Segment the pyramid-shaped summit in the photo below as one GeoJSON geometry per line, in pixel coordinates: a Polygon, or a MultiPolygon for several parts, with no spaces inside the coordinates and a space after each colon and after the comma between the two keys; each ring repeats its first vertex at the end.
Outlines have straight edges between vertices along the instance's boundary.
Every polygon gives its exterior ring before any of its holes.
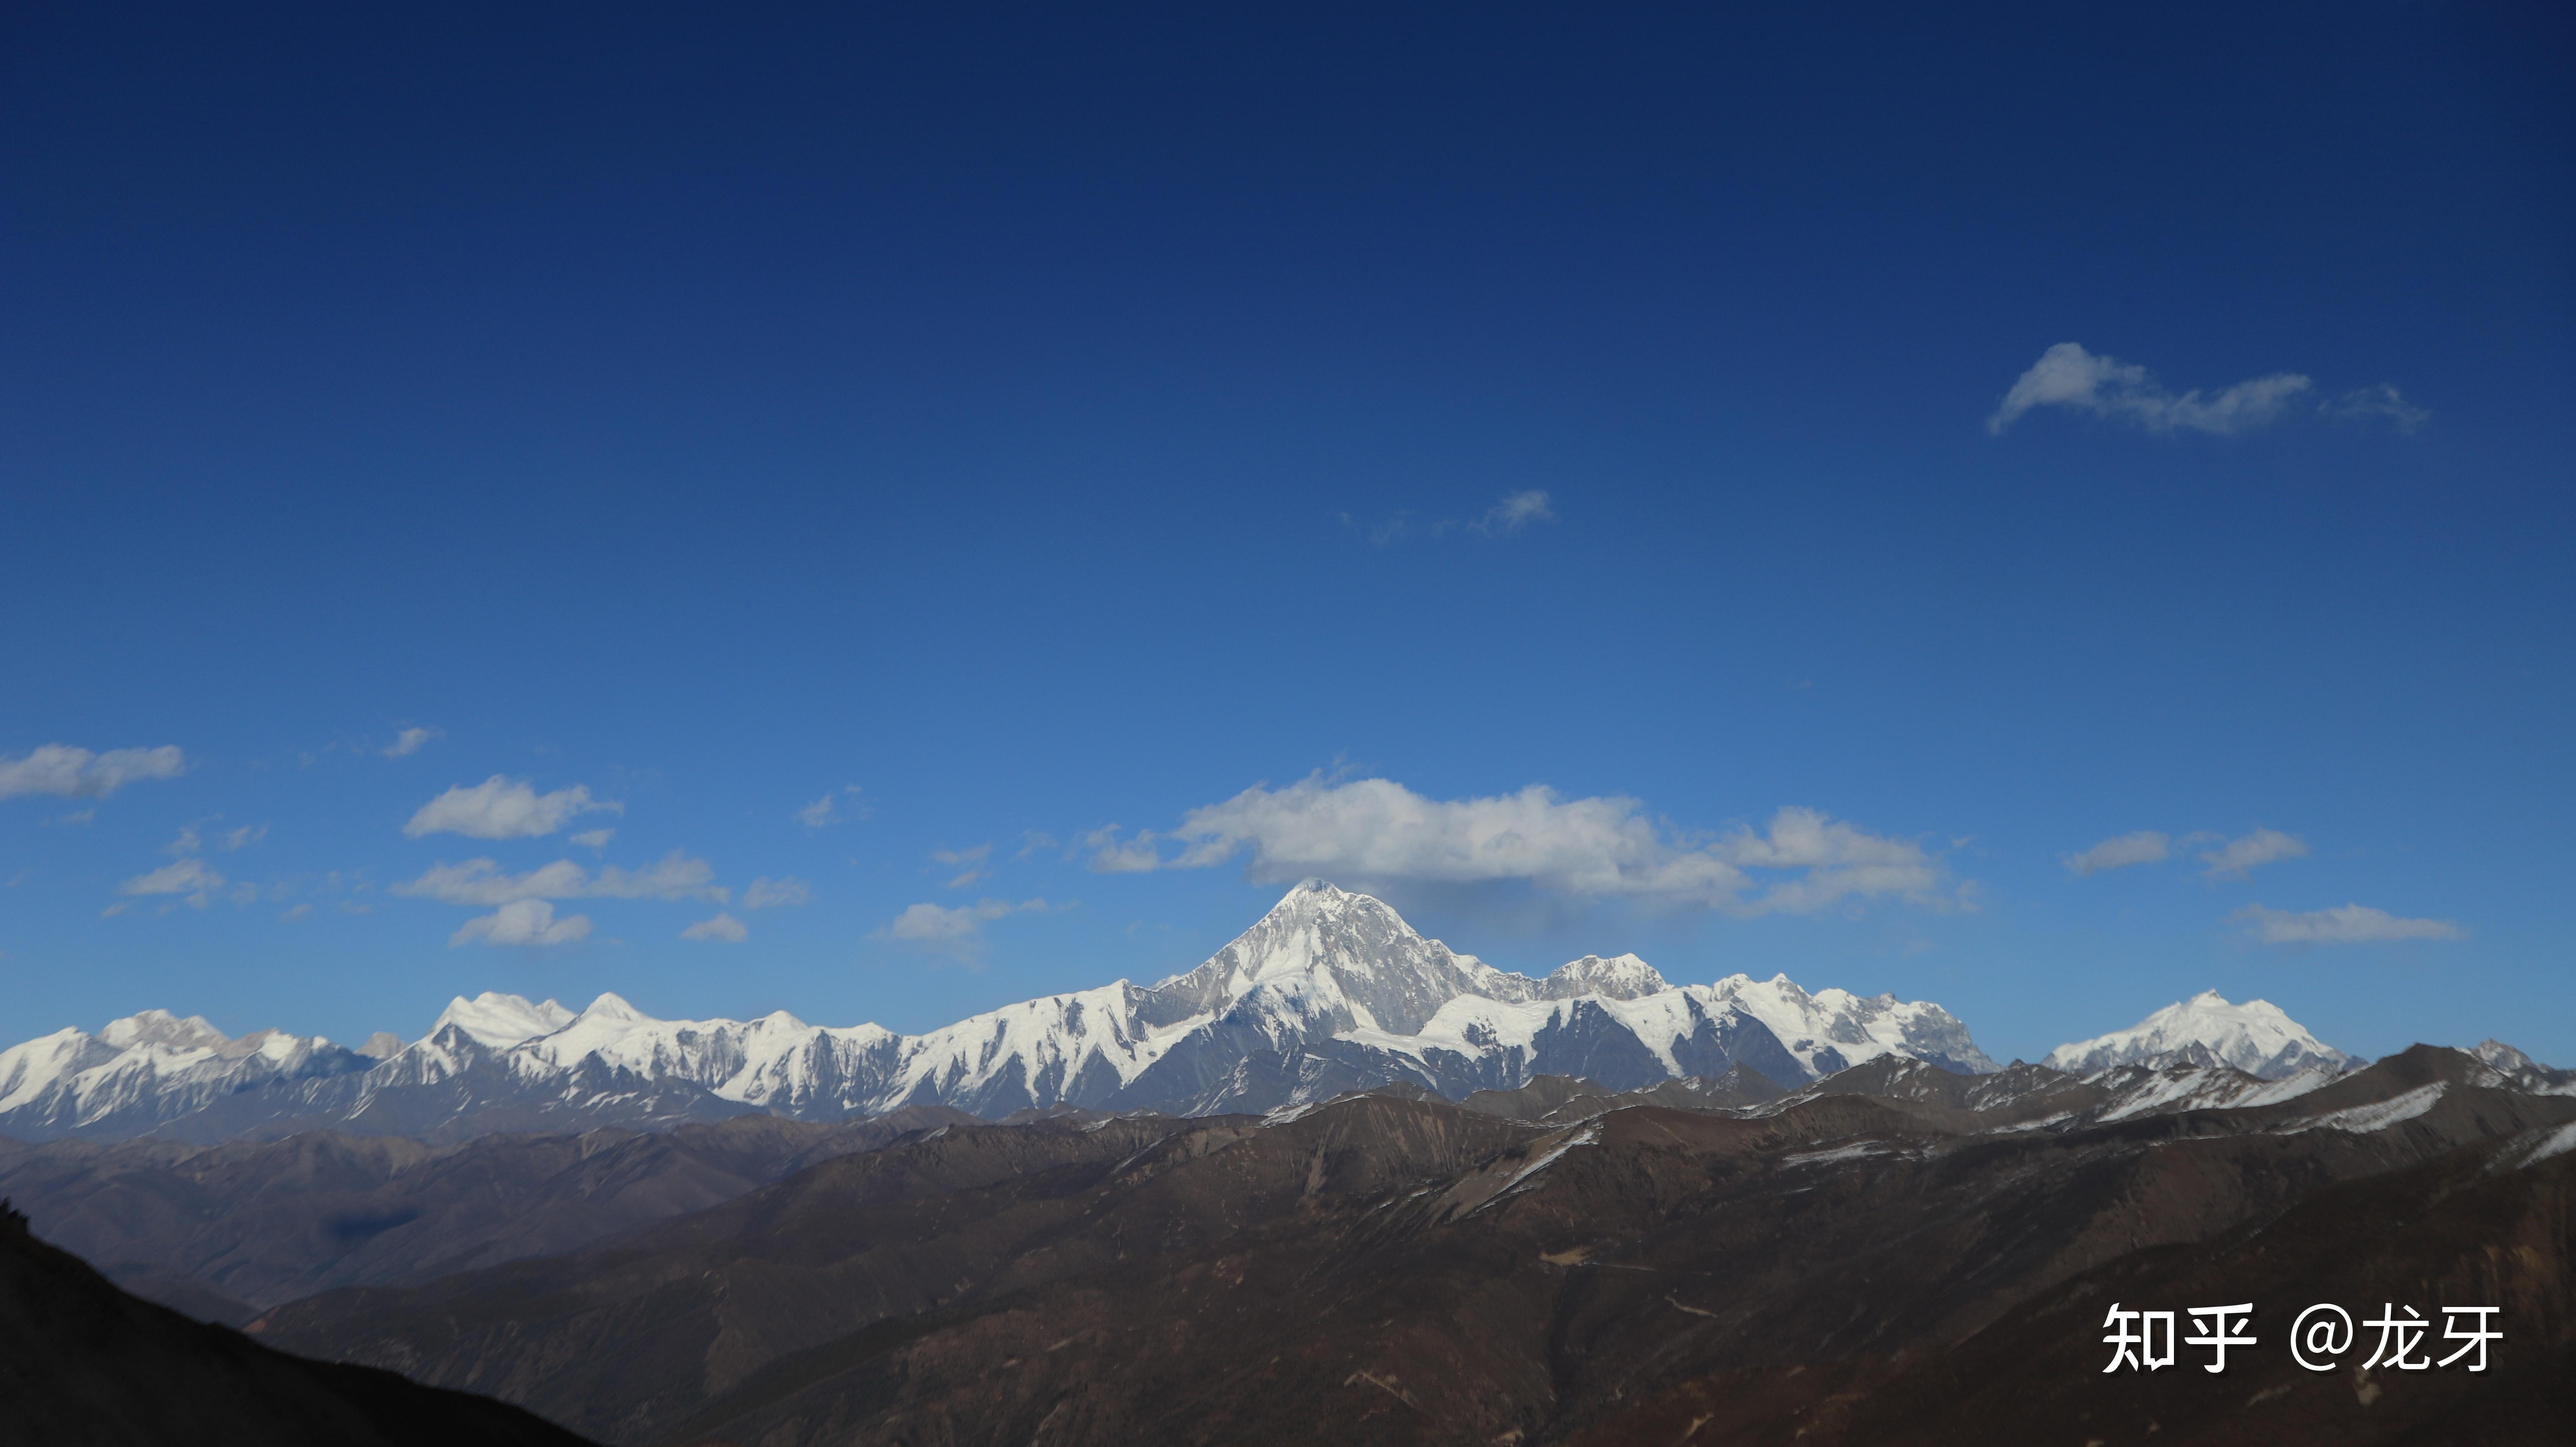
{"type": "Polygon", "coordinates": [[[0,1054],[0,1135],[164,1135],[195,1140],[326,1126],[453,1138],[489,1131],[661,1125],[754,1112],[830,1120],[941,1104],[989,1117],[1056,1103],[1185,1114],[1266,1110],[1402,1080],[1456,1098],[1481,1088],[1517,1089],[1539,1074],[1582,1075],[1621,1090],[1746,1067],[1787,1087],[1890,1053],[1965,1072],[1994,1070],[1961,1023],[1938,1006],[1735,975],[1706,985],[1674,985],[1636,955],[1584,956],[1539,979],[1501,970],[1422,935],[1382,900],[1309,879],[1207,961],[1148,988],[1124,982],[1022,1002],[909,1037],[873,1025],[813,1026],[783,1011],[753,1020],[660,1021],[607,994],[582,1011],[501,993],[454,1000],[430,1034],[380,1060],[314,1042],[290,1073],[266,1052],[238,1062],[195,1050],[185,1090],[153,1076],[90,1069],[166,1045],[117,1046],[72,1030],[0,1054]],[[83,1080],[124,1079],[116,1099],[88,1098],[83,1080]]]}

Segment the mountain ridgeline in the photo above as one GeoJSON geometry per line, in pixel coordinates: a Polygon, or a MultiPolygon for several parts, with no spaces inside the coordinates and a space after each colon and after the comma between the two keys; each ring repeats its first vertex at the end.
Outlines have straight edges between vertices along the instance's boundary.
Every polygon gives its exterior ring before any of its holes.
{"type": "Polygon", "coordinates": [[[1583,1077],[1620,1090],[1744,1069],[1793,1088],[1885,1054],[1969,1074],[1995,1070],[1962,1023],[1937,1005],[1739,976],[1676,987],[1634,955],[1580,958],[1539,979],[1498,970],[1418,933],[1382,901],[1310,880],[1204,964],[1147,988],[1125,982],[1027,1001],[910,1037],[873,1025],[816,1027],[782,1011],[748,1021],[654,1020],[609,993],[579,1012],[496,993],[454,1003],[424,1038],[371,1055],[271,1030],[231,1040],[201,1020],[150,1010],[93,1034],[70,1028],[0,1051],[0,1135],[23,1140],[157,1138],[204,1143],[322,1129],[446,1142],[494,1132],[574,1132],[605,1126],[656,1128],[756,1114],[833,1122],[911,1107],[950,1107],[986,1119],[1052,1106],[1189,1115],[1264,1111],[1401,1081],[1452,1099],[1553,1075],[1583,1077]]]}

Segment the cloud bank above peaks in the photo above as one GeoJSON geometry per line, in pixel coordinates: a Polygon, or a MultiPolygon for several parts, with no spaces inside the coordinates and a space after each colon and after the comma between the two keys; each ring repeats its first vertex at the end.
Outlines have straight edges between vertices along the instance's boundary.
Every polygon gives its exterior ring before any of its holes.
{"type": "Polygon", "coordinates": [[[450,948],[478,942],[498,946],[549,946],[573,943],[587,937],[593,925],[589,917],[580,914],[556,919],[552,905],[541,899],[524,899],[503,905],[493,914],[469,920],[449,937],[450,948]]]}
{"type": "Polygon", "coordinates": [[[2457,922],[2426,918],[2401,918],[2375,908],[2350,904],[2308,912],[2283,911],[2255,904],[2238,911],[2234,917],[2244,922],[2257,941],[2278,944],[2355,944],[2417,939],[2452,940],[2465,938],[2469,932],[2457,922]]]}
{"type": "Polygon", "coordinates": [[[1543,784],[1513,794],[1443,801],[1427,798],[1389,779],[1330,781],[1318,774],[1281,789],[1256,784],[1231,799],[1191,811],[1168,835],[1148,830],[1122,838],[1116,825],[1079,838],[1095,872],[1115,873],[1211,867],[1248,853],[1247,876],[1268,884],[1319,876],[1358,886],[1519,883],[1572,898],[1629,899],[1701,906],[1740,916],[1814,912],[1837,904],[1890,898],[1939,909],[1963,903],[1940,861],[1918,842],[1881,836],[1809,808],[1782,807],[1761,832],[1742,826],[1710,838],[1679,834],[1647,815],[1641,801],[1622,797],[1563,798],[1543,784]]]}
{"type": "Polygon", "coordinates": [[[476,858],[456,864],[438,863],[414,880],[390,886],[393,894],[483,907],[537,899],[607,898],[676,900],[696,897],[721,904],[729,901],[729,891],[712,883],[714,872],[709,862],[674,851],[659,862],[640,871],[605,865],[595,877],[570,859],[561,859],[523,874],[511,875],[491,858],[476,858]]]}
{"type": "Polygon", "coordinates": [[[2429,412],[2406,402],[2395,386],[2384,383],[2350,392],[2320,405],[2309,402],[2315,386],[2307,375],[2282,372],[2242,381],[2208,395],[2198,388],[2177,395],[2156,382],[2144,367],[2090,352],[2075,341],[2050,346],[2014,383],[1986,424],[1989,434],[1999,436],[2027,413],[2041,407],[2055,407],[2124,422],[2161,434],[2185,430],[2224,436],[2259,428],[2298,408],[2349,421],[2384,418],[2408,432],[2429,421],[2429,412]]]}
{"type": "Polygon", "coordinates": [[[623,813],[622,803],[594,799],[585,785],[539,794],[527,783],[496,774],[475,787],[454,786],[420,808],[403,828],[404,835],[415,838],[443,832],[490,840],[535,837],[553,833],[576,815],[591,812],[623,813]]]}
{"type": "Polygon", "coordinates": [[[39,747],[18,758],[0,757],[0,799],[26,794],[104,798],[130,782],[176,778],[187,769],[183,751],[176,746],[110,750],[99,754],[83,748],[55,743],[39,747]]]}
{"type": "Polygon", "coordinates": [[[2073,874],[2084,875],[2142,864],[2161,862],[2170,857],[2171,837],[2160,831],[2146,830],[2104,840],[2081,852],[2065,857],[2063,863],[2073,874]]]}
{"type": "Polygon", "coordinates": [[[2177,840],[2162,831],[2146,830],[2109,838],[2061,860],[2068,870],[2082,877],[2110,870],[2167,861],[2176,845],[2214,844],[2218,847],[2199,854],[2205,877],[2214,880],[2245,880],[2256,866],[2309,855],[2309,845],[2299,836],[2258,826],[2248,834],[2231,839],[2212,832],[2195,832],[2177,840]]]}
{"type": "Polygon", "coordinates": [[[979,963],[984,953],[983,927],[989,922],[1020,913],[1047,913],[1052,908],[1044,898],[1033,898],[1016,904],[988,897],[970,906],[944,907],[927,901],[911,905],[877,933],[878,937],[927,948],[970,966],[979,963]]]}

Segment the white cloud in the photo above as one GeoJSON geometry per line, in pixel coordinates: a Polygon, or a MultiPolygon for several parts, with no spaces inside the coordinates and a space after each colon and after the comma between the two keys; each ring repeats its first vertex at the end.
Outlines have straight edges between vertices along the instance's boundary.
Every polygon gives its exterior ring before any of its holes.
{"type": "Polygon", "coordinates": [[[512,946],[550,946],[576,942],[590,934],[592,923],[587,916],[573,915],[557,920],[551,905],[540,899],[524,899],[501,905],[495,913],[470,919],[450,936],[449,944],[452,948],[478,941],[489,945],[512,946]]]}
{"type": "Polygon", "coordinates": [[[936,862],[961,871],[949,880],[946,887],[954,889],[966,888],[991,874],[987,864],[993,847],[989,842],[969,849],[953,851],[944,849],[934,850],[930,857],[936,862]]]}
{"type": "Polygon", "coordinates": [[[1364,527],[1346,512],[1339,516],[1343,524],[1363,532],[1374,546],[1384,547],[1418,531],[1436,538],[1460,531],[1491,538],[1520,532],[1532,523],[1557,521],[1548,491],[1527,488],[1507,494],[1481,515],[1469,519],[1448,518],[1417,525],[1410,511],[1399,511],[1380,524],[1364,527]]]}
{"type": "Polygon", "coordinates": [[[2376,386],[2354,390],[2319,408],[2325,415],[2339,419],[2362,421],[2378,417],[2389,418],[2400,432],[2412,433],[2429,421],[2431,414],[2426,410],[2407,402],[2394,385],[2383,383],[2376,386]]]}
{"type": "Polygon", "coordinates": [[[721,912],[715,916],[688,926],[680,932],[682,939],[739,943],[747,937],[748,929],[743,923],[728,913],[721,912]]]}
{"type": "Polygon", "coordinates": [[[175,746],[114,750],[100,753],[56,743],[42,746],[19,758],[0,757],[0,799],[26,794],[103,798],[130,782],[176,778],[187,767],[182,750],[175,746]]]}
{"type": "Polygon", "coordinates": [[[2344,906],[2310,912],[2290,912],[2252,904],[2232,917],[2244,921],[2257,939],[2266,943],[2299,944],[2349,944],[2415,939],[2464,939],[2469,931],[2454,922],[2427,918],[2400,918],[2378,909],[2348,903],[2344,906]]]}
{"type": "Polygon", "coordinates": [[[2225,436],[2267,423],[2279,415],[2290,400],[2310,390],[2312,383],[2304,374],[2278,373],[2241,382],[2207,398],[2198,389],[2176,396],[2155,383],[2144,368],[2091,353],[2075,342],[2054,344],[2015,383],[1987,424],[1990,433],[1997,436],[2034,407],[2056,406],[2131,422],[2151,431],[2168,432],[2183,428],[2225,436]]]}
{"type": "Polygon", "coordinates": [[[237,851],[265,837],[270,826],[264,823],[256,826],[247,826],[226,832],[218,836],[218,845],[228,852],[237,851]]]}
{"type": "Polygon", "coordinates": [[[2298,836],[2259,827],[2249,834],[2227,841],[2220,849],[2200,855],[2207,867],[2203,874],[2212,879],[2245,879],[2253,868],[2283,859],[2306,856],[2309,852],[2309,846],[2298,836]]]}
{"type": "Polygon", "coordinates": [[[417,753],[425,744],[442,736],[442,731],[434,727],[417,726],[403,728],[392,743],[379,751],[385,758],[402,758],[417,753]]]}
{"type": "Polygon", "coordinates": [[[578,833],[568,836],[568,842],[591,849],[595,852],[602,852],[615,836],[616,830],[612,828],[599,828],[578,833]]]}
{"type": "Polygon", "coordinates": [[[973,905],[950,908],[927,902],[912,904],[878,933],[882,937],[937,949],[969,964],[980,955],[983,943],[981,934],[984,924],[1016,913],[1029,912],[1045,913],[1050,907],[1042,897],[1015,903],[987,898],[973,905]]]}
{"type": "Polygon", "coordinates": [[[829,792],[796,811],[796,817],[809,829],[820,829],[852,816],[841,813],[841,805],[844,799],[851,801],[857,814],[864,817],[865,808],[856,804],[863,792],[859,786],[851,785],[837,791],[829,792]]]}
{"type": "MultiPolygon", "coordinates": [[[[1166,866],[1159,852],[1158,841],[1165,837],[1150,830],[1141,831],[1131,839],[1118,840],[1123,826],[1113,823],[1075,836],[1073,843],[1075,851],[1090,851],[1089,869],[1099,873],[1121,873],[1150,872],[1166,866]]],[[[1197,867],[1180,865],[1176,861],[1172,867],[1197,867]]]]}
{"type": "Polygon", "coordinates": [[[1483,515],[1465,525],[1468,530],[1487,536],[1516,533],[1532,522],[1555,522],[1556,514],[1550,509],[1550,496],[1545,490],[1529,489],[1509,493],[1483,515]]]}
{"type": "Polygon", "coordinates": [[[468,905],[485,906],[530,899],[610,898],[703,899],[725,904],[730,892],[712,884],[713,869],[705,860],[691,859],[676,850],[656,864],[637,872],[607,865],[594,877],[575,862],[563,858],[524,874],[510,875],[492,858],[476,858],[452,865],[440,862],[415,880],[390,886],[393,893],[468,905]]]}
{"type": "Polygon", "coordinates": [[[2106,839],[2080,853],[2064,857],[2063,864],[2078,876],[2140,864],[2161,862],[2170,857],[2170,838],[2164,832],[2149,830],[2106,839]]]}
{"type": "Polygon", "coordinates": [[[1741,827],[1715,837],[1679,837],[1646,815],[1639,800],[1619,797],[1564,799],[1542,784],[1509,795],[1448,801],[1431,800],[1385,778],[1331,783],[1318,774],[1280,790],[1257,785],[1224,802],[1191,811],[1168,837],[1183,848],[1164,859],[1150,831],[1121,842],[1112,828],[1084,837],[1095,869],[1111,872],[1212,866],[1249,850],[1249,877],[1274,884],[1314,875],[1352,884],[1464,884],[1515,881],[1578,897],[1623,897],[1696,904],[1741,915],[1811,912],[1844,900],[1893,897],[1938,908],[1961,902],[1941,894],[1947,878],[1939,862],[1918,843],[1875,835],[1809,808],[1780,808],[1762,833],[1741,827]]]}
{"type": "Polygon", "coordinates": [[[308,902],[292,906],[281,912],[278,917],[281,922],[294,922],[302,919],[312,913],[314,906],[308,902]]]}
{"type": "Polygon", "coordinates": [[[810,899],[810,885],[792,875],[773,880],[765,877],[756,878],[743,890],[742,902],[746,909],[756,909],[805,905],[810,899]]]}
{"type": "Polygon", "coordinates": [[[405,835],[416,838],[443,831],[486,840],[542,836],[554,832],[577,814],[601,811],[623,813],[621,803],[594,799],[585,786],[575,786],[540,795],[529,784],[496,774],[474,788],[453,787],[420,808],[404,828],[405,835]]]}
{"type": "Polygon", "coordinates": [[[126,881],[119,887],[119,893],[130,896],[187,896],[186,902],[197,908],[205,908],[213,892],[222,888],[226,882],[224,876],[206,867],[201,860],[189,857],[126,881]]]}

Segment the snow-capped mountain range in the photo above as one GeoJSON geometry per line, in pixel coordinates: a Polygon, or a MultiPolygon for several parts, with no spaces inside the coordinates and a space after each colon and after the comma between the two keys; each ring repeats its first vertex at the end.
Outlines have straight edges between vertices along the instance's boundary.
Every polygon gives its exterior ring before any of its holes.
{"type": "MultiPolygon", "coordinates": [[[[268,1030],[231,1040],[202,1019],[149,1010],[92,1034],[71,1028],[0,1051],[0,1134],[20,1138],[161,1136],[206,1141],[325,1128],[449,1140],[483,1133],[664,1125],[757,1112],[829,1120],[941,1104],[991,1118],[1053,1104],[1180,1114],[1267,1110],[1404,1080],[1455,1098],[1483,1088],[1516,1089],[1537,1075],[1582,1076],[1618,1090],[1745,1067],[1792,1089],[1881,1056],[1901,1056],[1965,1074],[1996,1071],[1963,1024],[1939,1006],[1735,975],[1706,985],[1673,985],[1635,955],[1581,958],[1539,979],[1502,971],[1420,935],[1382,901],[1309,880],[1203,965],[1147,988],[1124,982],[1010,1005],[924,1034],[812,1025],[782,1011],[751,1020],[660,1021],[605,993],[583,1010],[496,993],[454,1001],[425,1036],[406,1045],[380,1034],[362,1051],[268,1030]]],[[[2212,993],[2159,1013],[2132,1030],[2059,1049],[2070,1070],[2199,1059],[2273,1075],[2348,1061],[2264,1002],[2232,1007],[2212,993]]]]}

